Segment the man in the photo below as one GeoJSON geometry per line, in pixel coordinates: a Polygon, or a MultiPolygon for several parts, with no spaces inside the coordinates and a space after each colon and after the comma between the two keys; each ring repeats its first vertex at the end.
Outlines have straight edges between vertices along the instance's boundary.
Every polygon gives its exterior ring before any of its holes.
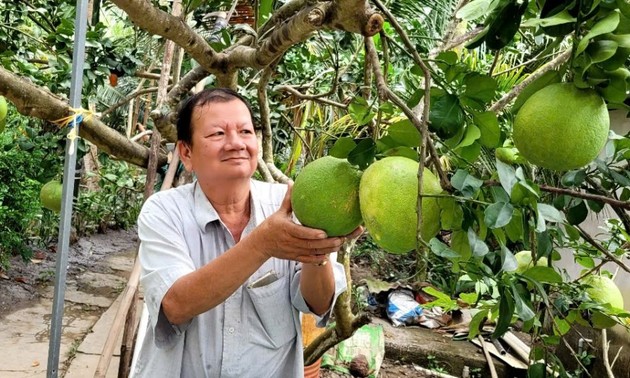
{"type": "MultiPolygon", "coordinates": [[[[195,173],[197,179],[194,183],[152,195],[144,206],[138,221],[138,231],[141,242],[139,256],[142,268],[141,283],[145,291],[145,301],[149,311],[149,325],[135,369],[136,376],[147,377],[298,377],[303,375],[303,365],[299,311],[319,315],[322,326],[327,320],[336,297],[346,289],[343,266],[329,259],[329,254],[337,250],[344,241],[343,237],[330,238],[322,231],[294,224],[290,202],[290,187],[251,180],[257,166],[258,146],[251,109],[245,100],[235,92],[224,89],[212,89],[201,92],[190,98],[180,110],[178,122],[178,146],[181,159],[186,169],[195,173]]],[[[362,231],[358,229],[350,237],[355,237],[362,231]]]]}

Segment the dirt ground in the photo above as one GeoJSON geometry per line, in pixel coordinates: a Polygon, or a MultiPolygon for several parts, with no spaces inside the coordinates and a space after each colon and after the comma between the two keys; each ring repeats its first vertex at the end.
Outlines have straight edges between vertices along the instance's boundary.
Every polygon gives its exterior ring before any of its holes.
{"type": "MultiPolygon", "coordinates": [[[[11,261],[11,267],[8,272],[0,272],[0,319],[6,314],[27,306],[39,297],[42,288],[54,284],[56,269],[56,251],[57,245],[52,245],[45,249],[36,249],[30,262],[24,262],[21,257],[16,256],[11,261]]],[[[100,273],[107,268],[97,263],[109,254],[114,252],[136,248],[138,242],[135,229],[129,230],[110,230],[104,234],[95,234],[81,239],[69,247],[68,256],[67,281],[86,271],[100,273]]]]}

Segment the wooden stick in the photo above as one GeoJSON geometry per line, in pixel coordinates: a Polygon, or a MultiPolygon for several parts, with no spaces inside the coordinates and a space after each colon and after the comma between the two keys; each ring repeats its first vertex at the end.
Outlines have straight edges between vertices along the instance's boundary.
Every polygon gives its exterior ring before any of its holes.
{"type": "Polygon", "coordinates": [[[130,276],[129,281],[122,294],[121,293],[122,298],[119,309],[115,317],[101,354],[94,377],[103,378],[105,377],[114,352],[115,346],[125,321],[127,310],[132,303],[139,279],[140,273],[140,266],[139,261],[137,258],[136,260],[130,276]]]}
{"type": "Polygon", "coordinates": [[[485,357],[489,367],[490,371],[491,378],[498,378],[498,376],[491,356],[485,344],[485,342],[482,336],[481,335],[477,335],[477,337],[480,343],[485,357]]]}

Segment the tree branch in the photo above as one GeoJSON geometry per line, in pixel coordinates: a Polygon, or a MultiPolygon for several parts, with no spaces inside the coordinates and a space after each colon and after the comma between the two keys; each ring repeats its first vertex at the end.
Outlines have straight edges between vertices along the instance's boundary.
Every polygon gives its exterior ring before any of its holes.
{"type": "Polygon", "coordinates": [[[304,351],[304,358],[306,366],[310,365],[319,359],[326,351],[340,342],[351,337],[358,328],[370,322],[370,317],[367,313],[362,313],[357,316],[353,315],[351,302],[352,296],[352,280],[350,274],[350,260],[351,252],[357,239],[353,239],[345,242],[338,253],[337,258],[337,262],[342,263],[344,267],[348,289],[339,296],[333,310],[335,317],[335,327],[328,329],[320,335],[307,346],[304,351]]]}
{"type": "MultiPolygon", "coordinates": [[[[579,198],[601,202],[608,204],[614,207],[617,207],[625,209],[630,209],[630,201],[623,201],[612,198],[606,196],[586,193],[564,188],[553,187],[545,184],[539,185],[540,190],[551,193],[561,194],[568,195],[572,197],[579,198]]],[[[484,186],[496,186],[500,185],[500,182],[493,180],[484,180],[484,186]]]]}
{"type": "MultiPolygon", "coordinates": [[[[73,114],[67,101],[36,85],[0,67],[0,95],[3,95],[14,104],[19,112],[24,115],[37,118],[51,122],[58,120],[73,114]]],[[[79,130],[80,136],[94,144],[101,150],[117,158],[142,167],[147,167],[149,156],[149,149],[137,143],[129,141],[126,137],[108,127],[95,117],[87,117],[83,121],[79,130]]],[[[166,155],[160,155],[159,164],[164,164],[166,160],[166,155]]]]}
{"type": "Polygon", "coordinates": [[[620,267],[627,272],[630,273],[630,267],[629,267],[615,256],[608,251],[591,236],[584,230],[580,226],[576,226],[581,236],[590,244],[605,255],[609,259],[620,267]]]}
{"type": "MultiPolygon", "coordinates": [[[[398,105],[421,133],[421,142],[422,146],[421,151],[421,168],[424,168],[423,162],[426,151],[423,156],[422,151],[427,145],[434,162],[442,188],[450,191],[452,187],[444,171],[433,143],[429,136],[428,128],[430,105],[430,96],[423,96],[424,103],[422,121],[420,121],[412,110],[400,99],[395,102],[391,95],[397,96],[388,88],[387,91],[390,98],[394,103],[398,102],[402,105],[398,105]]],[[[418,53],[413,44],[404,30],[390,11],[380,0],[372,0],[379,10],[381,10],[386,16],[403,41],[406,48],[411,52],[414,62],[422,69],[425,81],[424,84],[425,94],[430,93],[431,83],[431,79],[430,70],[418,53]]],[[[419,173],[420,177],[423,174],[419,173]]]]}
{"type": "Polygon", "coordinates": [[[329,99],[325,98],[320,95],[311,95],[303,94],[293,87],[288,85],[280,85],[275,88],[276,91],[285,91],[289,92],[296,97],[300,99],[313,101],[337,107],[344,109],[347,109],[348,105],[342,104],[329,99]]]}
{"type": "Polygon", "coordinates": [[[551,61],[542,66],[513,88],[499,100],[490,106],[489,110],[496,113],[500,112],[515,98],[521,93],[524,88],[547,72],[557,68],[564,63],[570,58],[572,51],[569,49],[560,54],[551,61]]]}
{"type": "Polygon", "coordinates": [[[559,188],[541,184],[539,187],[542,191],[559,194],[563,194],[578,198],[606,203],[614,207],[624,208],[622,209],[630,210],[630,201],[623,201],[612,198],[607,196],[599,195],[588,193],[580,192],[569,189],[563,188],[559,188]]]}
{"type": "Polygon", "coordinates": [[[269,102],[268,104],[267,87],[274,69],[273,65],[265,68],[262,73],[257,89],[257,94],[260,111],[260,119],[262,130],[262,158],[265,163],[273,163],[273,137],[271,124],[269,102]]]}
{"type": "Polygon", "coordinates": [[[109,107],[109,108],[102,112],[100,117],[102,118],[111,113],[115,110],[122,106],[126,104],[133,99],[139,96],[150,93],[154,93],[158,91],[158,87],[152,87],[139,90],[130,94],[113,105],[109,107]]]}

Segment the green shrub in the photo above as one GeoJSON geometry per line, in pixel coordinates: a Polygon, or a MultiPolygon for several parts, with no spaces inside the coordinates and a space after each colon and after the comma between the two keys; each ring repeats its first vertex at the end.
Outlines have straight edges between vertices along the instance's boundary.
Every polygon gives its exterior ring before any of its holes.
{"type": "Polygon", "coordinates": [[[125,162],[112,160],[105,155],[98,156],[102,164],[99,173],[99,190],[89,190],[81,188],[74,210],[73,224],[79,236],[118,228],[126,229],[134,225],[142,205],[143,199],[145,176],[140,169],[130,165],[125,162]]]}

